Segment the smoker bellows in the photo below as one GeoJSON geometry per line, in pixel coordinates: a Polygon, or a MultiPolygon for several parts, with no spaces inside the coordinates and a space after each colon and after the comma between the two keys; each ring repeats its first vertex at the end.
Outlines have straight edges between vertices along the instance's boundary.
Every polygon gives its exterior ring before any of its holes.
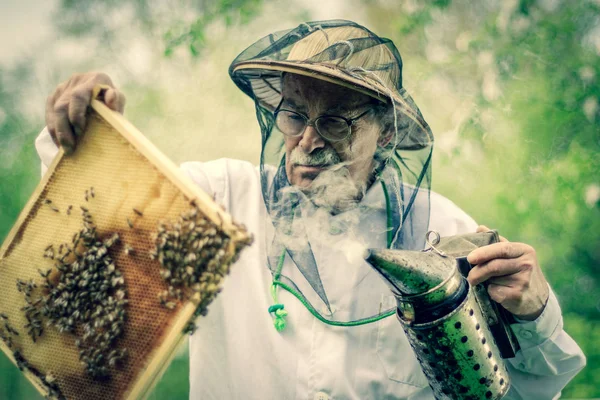
{"type": "MultiPolygon", "coordinates": [[[[397,315],[423,371],[429,382],[437,399],[501,399],[506,393],[510,385],[509,378],[497,341],[504,346],[505,341],[496,338],[488,322],[496,322],[501,319],[489,311],[490,300],[481,298],[487,294],[484,287],[472,289],[461,272],[458,259],[433,251],[418,252],[397,250],[372,249],[367,252],[367,260],[383,278],[391,289],[397,300],[397,315]]],[[[503,354],[512,353],[504,349],[503,354]]]]}

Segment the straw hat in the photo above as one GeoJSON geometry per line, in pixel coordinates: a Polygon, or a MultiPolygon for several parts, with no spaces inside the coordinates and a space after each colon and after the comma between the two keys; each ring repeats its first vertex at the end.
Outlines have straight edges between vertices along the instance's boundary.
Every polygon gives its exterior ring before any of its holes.
{"type": "Polygon", "coordinates": [[[418,127],[427,137],[431,136],[431,131],[414,102],[402,86],[402,61],[399,53],[392,41],[378,36],[367,29],[351,21],[336,20],[304,23],[294,29],[268,35],[252,45],[238,56],[232,63],[229,70],[230,76],[239,88],[265,108],[272,111],[278,106],[281,100],[282,73],[292,73],[307,76],[347,87],[387,103],[391,100],[396,108],[415,122],[418,127]]]}

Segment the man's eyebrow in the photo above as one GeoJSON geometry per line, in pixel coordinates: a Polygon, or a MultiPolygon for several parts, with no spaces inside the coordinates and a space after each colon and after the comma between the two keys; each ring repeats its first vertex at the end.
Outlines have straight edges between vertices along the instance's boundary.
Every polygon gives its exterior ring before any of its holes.
{"type": "Polygon", "coordinates": [[[292,100],[294,99],[283,99],[282,105],[283,104],[284,104],[288,105],[297,110],[305,110],[306,108],[306,106],[301,104],[302,105],[299,105],[292,100]]]}
{"type": "Polygon", "coordinates": [[[326,110],[325,109],[325,114],[342,113],[347,113],[355,111],[372,104],[371,102],[367,102],[365,103],[350,106],[346,105],[336,105],[331,107],[326,110]]]}

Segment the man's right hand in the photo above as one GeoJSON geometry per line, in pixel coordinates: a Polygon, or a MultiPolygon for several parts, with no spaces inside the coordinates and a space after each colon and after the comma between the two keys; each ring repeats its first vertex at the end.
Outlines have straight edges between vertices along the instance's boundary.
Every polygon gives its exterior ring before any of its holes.
{"type": "Polygon", "coordinates": [[[65,82],[61,83],[47,99],[45,117],[48,130],[55,144],[64,148],[67,153],[72,152],[77,144],[78,139],[84,131],[86,126],[86,111],[92,99],[92,92],[94,87],[99,84],[105,85],[109,87],[104,94],[104,103],[110,108],[122,114],[125,106],[125,96],[115,88],[110,78],[105,73],[91,72],[83,74],[75,74],[65,82]]]}

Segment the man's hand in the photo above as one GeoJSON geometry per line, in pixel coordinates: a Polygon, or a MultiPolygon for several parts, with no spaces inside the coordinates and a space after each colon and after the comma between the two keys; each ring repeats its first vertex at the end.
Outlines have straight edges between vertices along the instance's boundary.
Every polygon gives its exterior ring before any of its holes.
{"type": "MultiPolygon", "coordinates": [[[[535,250],[527,244],[509,242],[505,237],[500,237],[501,241],[490,245],[484,246],[473,251],[468,255],[468,262],[476,266],[469,271],[468,280],[471,285],[475,285],[485,281],[489,282],[488,290],[490,297],[518,318],[526,320],[534,320],[542,313],[548,300],[549,292],[547,282],[539,266],[535,250]]],[[[476,232],[484,232],[490,229],[484,226],[479,226],[476,232]]]]}
{"type": "Polygon", "coordinates": [[[104,102],[110,108],[122,114],[125,106],[125,96],[115,88],[110,78],[104,73],[91,72],[83,74],[75,74],[68,80],[60,84],[48,98],[46,104],[46,125],[53,140],[57,146],[62,146],[68,154],[73,151],[77,142],[77,137],[81,135],[86,126],[86,111],[92,99],[92,92],[95,85],[102,84],[110,87],[104,94],[104,102]]]}

